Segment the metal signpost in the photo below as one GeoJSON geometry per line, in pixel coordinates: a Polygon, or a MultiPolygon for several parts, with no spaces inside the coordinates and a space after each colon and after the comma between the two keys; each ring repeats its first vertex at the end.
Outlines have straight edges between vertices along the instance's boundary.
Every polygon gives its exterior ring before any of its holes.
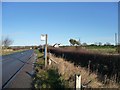
{"type": "Polygon", "coordinates": [[[41,34],[41,41],[45,41],[45,49],[44,53],[45,61],[45,68],[47,65],[47,38],[48,38],[47,34],[41,34]]]}

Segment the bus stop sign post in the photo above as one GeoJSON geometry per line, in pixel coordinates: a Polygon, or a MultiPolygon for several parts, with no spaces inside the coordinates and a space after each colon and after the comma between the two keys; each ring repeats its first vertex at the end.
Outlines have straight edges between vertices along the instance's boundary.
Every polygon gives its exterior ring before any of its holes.
{"type": "Polygon", "coordinates": [[[45,47],[44,51],[45,63],[45,69],[47,65],[47,38],[48,38],[47,34],[41,34],[41,41],[45,41],[45,47]]]}

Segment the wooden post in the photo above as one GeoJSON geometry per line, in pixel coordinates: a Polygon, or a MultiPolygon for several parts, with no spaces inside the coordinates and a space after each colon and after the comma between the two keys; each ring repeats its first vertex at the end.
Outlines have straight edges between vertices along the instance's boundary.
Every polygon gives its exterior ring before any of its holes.
{"type": "Polygon", "coordinates": [[[51,58],[51,53],[49,51],[49,60],[48,61],[50,66],[52,62],[50,58],[51,58]]]}
{"type": "Polygon", "coordinates": [[[76,75],[76,88],[75,86],[76,90],[81,90],[81,75],[79,74],[80,75],[76,75]]]}
{"type": "Polygon", "coordinates": [[[91,61],[89,59],[88,68],[88,75],[90,75],[90,67],[91,61]]]}
{"type": "Polygon", "coordinates": [[[49,58],[49,64],[50,66],[52,62],[49,58]]]}
{"type": "Polygon", "coordinates": [[[48,37],[46,33],[45,42],[45,68],[47,65],[47,39],[48,37]]]}

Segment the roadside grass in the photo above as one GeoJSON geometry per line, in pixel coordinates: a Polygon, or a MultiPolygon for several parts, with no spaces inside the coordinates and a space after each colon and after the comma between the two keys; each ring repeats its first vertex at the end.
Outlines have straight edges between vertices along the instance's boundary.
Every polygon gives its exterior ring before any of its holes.
{"type": "Polygon", "coordinates": [[[53,66],[57,68],[58,72],[60,75],[61,79],[63,79],[64,85],[68,88],[75,88],[75,74],[80,74],[82,77],[82,85],[86,87],[87,88],[120,88],[120,85],[117,83],[116,82],[114,78],[110,78],[112,79],[101,77],[104,79],[100,79],[99,77],[99,73],[97,71],[95,72],[88,71],[90,70],[88,66],[88,68],[81,67],[80,65],[73,65],[75,64],[71,62],[66,60],[66,59],[59,57],[57,57],[53,55],[51,55],[51,57],[53,60],[57,62],[57,64],[53,63],[52,66],[53,68],[53,66]]]}
{"type": "Polygon", "coordinates": [[[35,75],[33,79],[33,88],[35,89],[50,88],[64,88],[64,84],[62,82],[60,78],[60,76],[57,70],[58,69],[52,68],[45,68],[44,65],[45,61],[44,63],[43,53],[41,53],[37,50],[35,50],[35,52],[37,55],[37,62],[35,64],[35,75]]]}
{"type": "Polygon", "coordinates": [[[7,55],[12,54],[17,52],[21,52],[27,50],[27,49],[16,50],[14,51],[15,50],[11,51],[7,50],[9,51],[4,51],[2,48],[2,52],[1,50],[0,55],[7,55]]]}
{"type": "Polygon", "coordinates": [[[64,84],[63,86],[62,83],[59,77],[60,77],[56,70],[52,68],[50,69],[43,70],[45,69],[39,69],[39,73],[37,73],[35,78],[34,79],[35,83],[34,81],[34,86],[36,89],[41,88],[64,88],[64,84]]]}
{"type": "Polygon", "coordinates": [[[88,71],[91,69],[87,68],[84,68],[79,65],[73,65],[75,64],[71,62],[64,59],[60,57],[59,58],[53,55],[50,55],[52,56],[48,58],[52,58],[55,62],[56,60],[57,64],[56,63],[52,63],[52,64],[47,66],[47,68],[44,67],[44,65],[45,61],[44,63],[43,53],[41,53],[37,50],[35,50],[35,52],[37,55],[37,62],[35,64],[35,76],[33,78],[33,88],[37,90],[39,89],[48,88],[53,88],[51,89],[58,88],[63,88],[61,89],[69,88],[73,88],[74,90],[75,86],[75,74],[81,74],[82,78],[82,86],[85,86],[85,88],[119,88],[120,86],[116,83],[112,81],[114,80],[107,82],[109,83],[106,83],[106,79],[105,78],[102,82],[99,78],[98,72],[96,71],[97,72],[92,72],[88,71]]]}
{"type": "Polygon", "coordinates": [[[39,58],[43,57],[43,53],[40,53],[39,50],[35,50],[35,52],[37,55],[38,60],[39,58]]]}
{"type": "Polygon", "coordinates": [[[37,68],[41,67],[39,66],[44,67],[44,62],[45,64],[44,59],[43,55],[45,54],[39,52],[39,50],[35,50],[35,52],[37,55],[37,62],[35,63],[36,67],[37,68]]]}
{"type": "Polygon", "coordinates": [[[90,87],[91,88],[97,88],[102,87],[102,84],[99,80],[98,82],[97,75],[94,73],[90,73],[89,75],[89,71],[85,68],[79,66],[75,66],[74,63],[72,63],[68,61],[67,61],[64,59],[60,57],[59,58],[54,56],[55,55],[51,55],[51,58],[55,60],[53,61],[55,61],[59,64],[52,63],[52,67],[54,67],[58,69],[58,73],[62,76],[60,76],[62,80],[64,83],[65,87],[70,88],[75,88],[75,76],[76,74],[80,74],[82,77],[82,85],[83,85],[88,88],[90,87]]]}

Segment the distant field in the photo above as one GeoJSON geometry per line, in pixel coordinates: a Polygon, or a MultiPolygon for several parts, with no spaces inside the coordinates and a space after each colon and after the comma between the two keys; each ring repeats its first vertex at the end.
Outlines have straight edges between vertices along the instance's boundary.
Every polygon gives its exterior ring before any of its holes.
{"type": "Polygon", "coordinates": [[[1,53],[0,51],[0,55],[6,55],[11,54],[16,52],[20,52],[26,50],[26,49],[14,50],[3,50],[3,48],[1,53]]]}
{"type": "Polygon", "coordinates": [[[77,50],[78,51],[82,49],[82,50],[91,52],[95,53],[93,52],[97,53],[106,54],[117,54],[117,48],[114,46],[69,46],[65,47],[60,47],[63,48],[71,50],[77,50]]]}
{"type": "Polygon", "coordinates": [[[98,47],[93,47],[87,46],[89,47],[85,47],[88,51],[101,53],[108,54],[116,54],[118,52],[116,50],[118,49],[115,47],[102,47],[96,46],[98,47]]]}

